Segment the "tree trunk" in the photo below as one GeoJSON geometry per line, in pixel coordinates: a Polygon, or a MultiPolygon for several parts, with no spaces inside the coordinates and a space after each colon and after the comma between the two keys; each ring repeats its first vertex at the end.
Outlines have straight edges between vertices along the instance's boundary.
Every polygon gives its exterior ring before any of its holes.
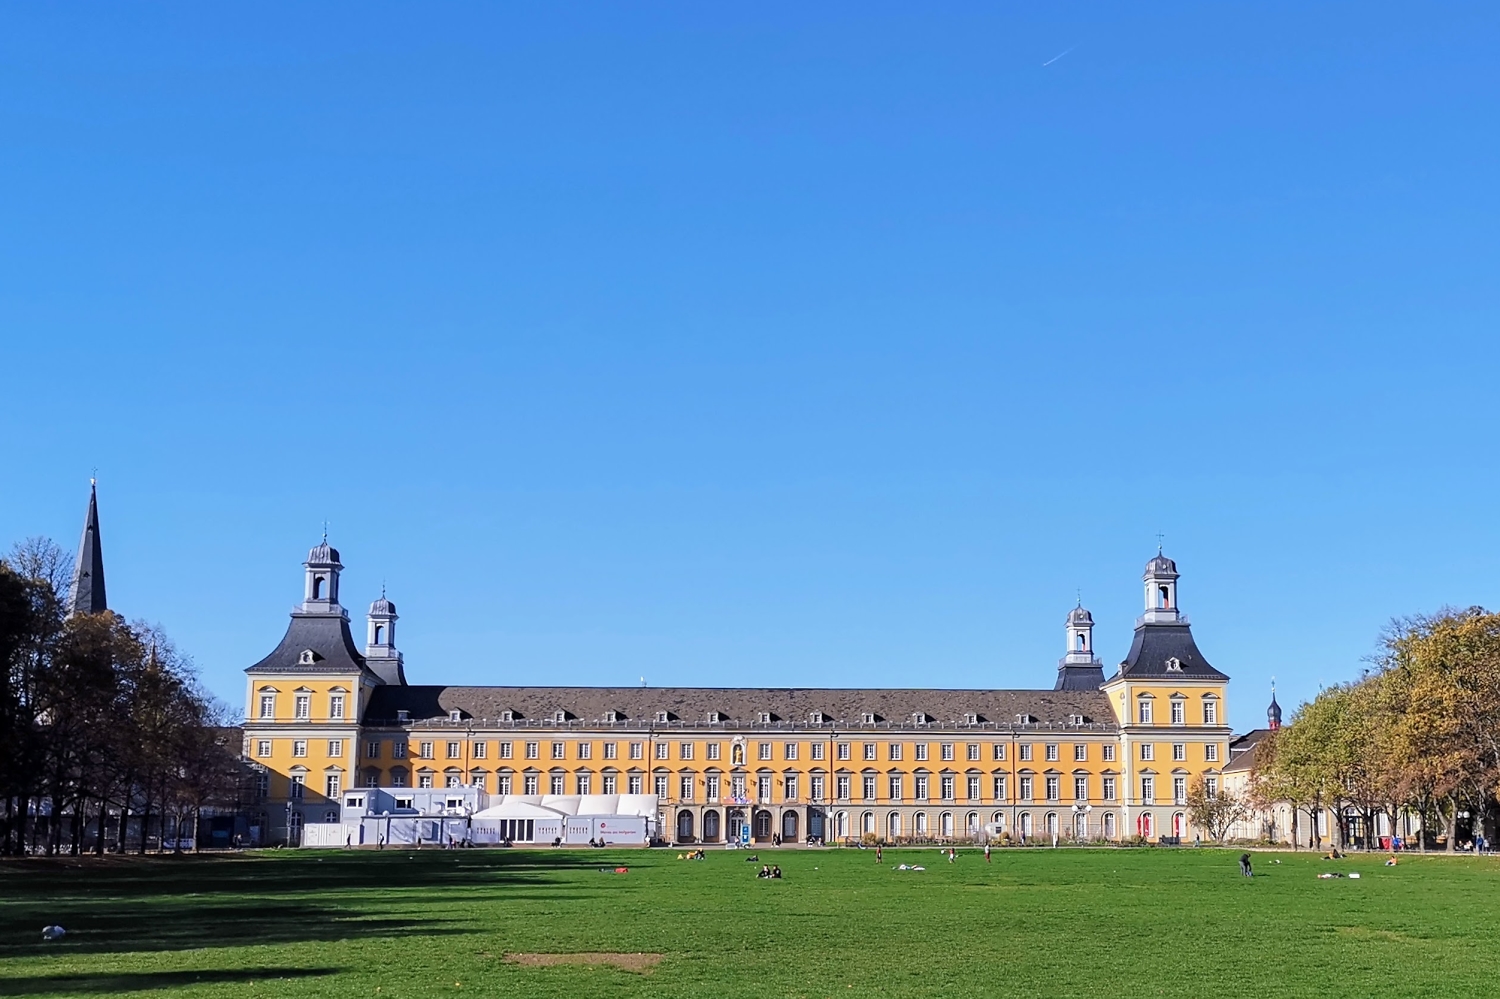
{"type": "Polygon", "coordinates": [[[1459,804],[1457,796],[1452,796],[1449,802],[1451,807],[1447,816],[1447,852],[1451,853],[1456,852],[1457,844],[1457,831],[1459,804]]]}
{"type": "Polygon", "coordinates": [[[151,813],[151,800],[148,794],[143,800],[143,809],[141,817],[139,855],[145,855],[147,851],[148,832],[151,813]]]}
{"type": "Polygon", "coordinates": [[[105,841],[107,821],[107,799],[101,797],[99,804],[99,814],[97,822],[95,854],[102,857],[105,852],[105,841]]]}

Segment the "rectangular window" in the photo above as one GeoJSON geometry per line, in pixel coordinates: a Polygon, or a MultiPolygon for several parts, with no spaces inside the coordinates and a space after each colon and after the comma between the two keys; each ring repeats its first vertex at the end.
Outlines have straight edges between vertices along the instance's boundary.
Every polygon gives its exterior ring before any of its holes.
{"type": "Polygon", "coordinates": [[[981,779],[977,776],[971,776],[967,778],[967,798],[971,801],[976,801],[980,800],[981,794],[981,779]]]}
{"type": "Polygon", "coordinates": [[[928,778],[923,775],[917,775],[914,780],[915,788],[915,798],[920,801],[928,799],[928,778]]]}
{"type": "Polygon", "coordinates": [[[381,755],[381,744],[379,740],[372,740],[367,743],[367,759],[379,759],[381,755]]]}
{"type": "Polygon", "coordinates": [[[305,776],[301,774],[295,774],[290,777],[289,796],[292,800],[302,800],[304,797],[305,785],[305,776]]]}
{"type": "Polygon", "coordinates": [[[461,759],[461,743],[457,741],[448,741],[446,744],[446,759],[461,759]]]}
{"type": "Polygon", "coordinates": [[[819,801],[824,800],[825,784],[825,777],[815,775],[810,779],[811,793],[812,800],[819,801]]]}
{"type": "Polygon", "coordinates": [[[1207,699],[1203,701],[1203,723],[1206,725],[1217,725],[1217,701],[1212,699],[1207,699]]]}
{"type": "Polygon", "coordinates": [[[1060,800],[1060,778],[1056,776],[1046,776],[1045,782],[1047,800],[1052,801],[1060,800]]]}
{"type": "Polygon", "coordinates": [[[1218,778],[1210,776],[1204,779],[1205,792],[1208,797],[1213,798],[1218,796],[1218,778]]]}
{"type": "Polygon", "coordinates": [[[836,758],[841,761],[848,761],[852,759],[852,744],[845,742],[836,743],[836,758]]]}
{"type": "Polygon", "coordinates": [[[1143,761],[1152,761],[1154,758],[1154,744],[1148,743],[1142,743],[1140,746],[1140,759],[1143,761]]]}
{"type": "Polygon", "coordinates": [[[839,800],[849,800],[851,793],[851,778],[846,775],[841,775],[836,778],[836,794],[839,800]]]}
{"type": "Polygon", "coordinates": [[[555,741],[551,743],[551,759],[556,760],[561,760],[565,759],[565,753],[566,743],[555,741]]]}
{"type": "Polygon", "coordinates": [[[487,755],[487,743],[480,741],[472,742],[471,753],[473,759],[485,759],[487,755]]]}
{"type": "Polygon", "coordinates": [[[639,775],[630,775],[628,778],[628,793],[633,794],[642,794],[643,778],[639,775]]]}
{"type": "Polygon", "coordinates": [[[772,798],[771,776],[760,776],[757,780],[757,795],[758,801],[765,802],[770,802],[772,798]]]}
{"type": "Polygon", "coordinates": [[[1183,725],[1185,722],[1185,702],[1181,700],[1173,700],[1170,705],[1171,717],[1171,724],[1176,725],[1183,725]]]}
{"type": "Polygon", "coordinates": [[[395,741],[392,746],[393,758],[400,759],[408,758],[408,744],[404,741],[395,741]]]}
{"type": "Polygon", "coordinates": [[[966,759],[969,761],[980,761],[980,748],[979,744],[966,744],[966,759]]]}
{"type": "Polygon", "coordinates": [[[794,801],[798,799],[798,781],[796,775],[787,775],[784,779],[784,800],[789,801],[794,801]]]}
{"type": "Polygon", "coordinates": [[[269,796],[270,790],[270,774],[262,770],[255,775],[255,797],[258,799],[264,799],[269,796]]]}
{"type": "Polygon", "coordinates": [[[272,754],[272,740],[258,740],[256,744],[256,757],[270,757],[272,754]]]}
{"type": "Polygon", "coordinates": [[[915,753],[915,759],[918,761],[926,761],[928,758],[928,752],[929,746],[925,743],[918,743],[914,745],[915,753]]]}
{"type": "Polygon", "coordinates": [[[1182,805],[1186,803],[1186,777],[1177,776],[1173,778],[1173,800],[1174,804],[1182,805]]]}
{"type": "Polygon", "coordinates": [[[603,744],[603,758],[606,760],[613,760],[617,759],[617,744],[612,742],[607,742],[603,744]]]}
{"type": "Polygon", "coordinates": [[[705,787],[707,799],[711,802],[718,802],[720,795],[720,776],[716,774],[711,774],[705,777],[705,787]]]}
{"type": "Polygon", "coordinates": [[[275,694],[262,694],[260,697],[260,704],[259,717],[267,719],[274,718],[275,712],[275,694]]]}
{"type": "Polygon", "coordinates": [[[1155,800],[1154,785],[1154,777],[1149,776],[1141,777],[1141,796],[1143,804],[1153,804],[1155,800]]]}
{"type": "Polygon", "coordinates": [[[1019,781],[1019,796],[1022,801],[1031,801],[1033,797],[1033,778],[1029,776],[1022,776],[1019,781]]]}
{"type": "Polygon", "coordinates": [[[872,800],[876,799],[876,777],[867,775],[862,778],[862,797],[866,800],[872,800]]]}
{"type": "Polygon", "coordinates": [[[1219,758],[1218,743],[1209,743],[1204,745],[1205,759],[1208,762],[1217,762],[1219,758]]]}
{"type": "Polygon", "coordinates": [[[888,745],[888,759],[892,761],[900,761],[902,758],[902,744],[893,742],[888,745]]]}
{"type": "Polygon", "coordinates": [[[1045,760],[1051,762],[1059,761],[1059,744],[1045,744],[1045,760]]]}
{"type": "Polygon", "coordinates": [[[759,742],[757,745],[757,759],[760,761],[770,761],[772,758],[772,744],[768,742],[759,742]]]}
{"type": "Polygon", "coordinates": [[[863,743],[863,759],[867,761],[873,761],[877,759],[876,752],[876,743],[863,743]]]}
{"type": "Polygon", "coordinates": [[[997,743],[993,745],[993,760],[998,761],[1004,761],[1006,758],[1006,748],[1004,743],[997,743]]]}
{"type": "Polygon", "coordinates": [[[942,775],[940,778],[940,795],[942,800],[949,801],[955,800],[956,795],[955,782],[955,777],[951,775],[942,775]]]}
{"type": "Polygon", "coordinates": [[[602,793],[606,795],[612,795],[617,793],[617,776],[613,774],[605,774],[602,778],[602,793]]]}
{"type": "Polygon", "coordinates": [[[954,744],[948,743],[940,744],[940,753],[942,761],[951,761],[955,760],[955,748],[954,744]]]}
{"type": "Polygon", "coordinates": [[[1075,776],[1074,781],[1074,799],[1080,801],[1088,801],[1088,778],[1084,776],[1075,776]]]}
{"type": "Polygon", "coordinates": [[[310,718],[310,694],[300,693],[295,696],[295,719],[304,720],[310,718]]]}
{"type": "Polygon", "coordinates": [[[794,761],[798,759],[798,744],[794,742],[789,742],[784,744],[784,759],[790,761],[794,761]]]}
{"type": "Polygon", "coordinates": [[[641,760],[644,756],[644,744],[640,742],[632,742],[630,745],[630,753],[629,758],[633,760],[641,760]]]}
{"type": "Polygon", "coordinates": [[[1112,801],[1116,800],[1116,778],[1112,776],[1107,776],[1102,779],[1102,798],[1107,801],[1112,801]]]}
{"type": "Polygon", "coordinates": [[[1138,702],[1138,719],[1140,724],[1145,725],[1152,723],[1152,705],[1149,699],[1142,698],[1138,702]]]}
{"type": "Polygon", "coordinates": [[[1019,759],[1022,761],[1031,761],[1033,757],[1033,745],[1024,743],[1019,745],[1019,759]]]}
{"type": "Polygon", "coordinates": [[[1173,745],[1172,752],[1172,757],[1174,761],[1186,761],[1186,748],[1185,744],[1178,743],[1173,745]]]}
{"type": "Polygon", "coordinates": [[[331,720],[342,720],[344,717],[344,695],[340,693],[330,694],[329,705],[330,703],[329,715],[331,720]]]}
{"type": "Polygon", "coordinates": [[[580,795],[587,795],[592,793],[591,788],[591,774],[578,774],[576,778],[577,792],[580,795]]]}
{"type": "Polygon", "coordinates": [[[815,761],[823,761],[825,758],[825,744],[821,742],[811,743],[811,758],[815,761]]]}
{"type": "Polygon", "coordinates": [[[419,757],[422,759],[434,759],[434,743],[430,742],[421,742],[419,745],[419,757]]]}
{"type": "Polygon", "coordinates": [[[1075,744],[1073,748],[1073,756],[1075,762],[1082,762],[1087,760],[1088,756],[1088,748],[1086,744],[1075,744]]]}
{"type": "Polygon", "coordinates": [[[1116,758],[1116,747],[1112,744],[1104,744],[1101,748],[1101,752],[1102,760],[1106,762],[1113,762],[1116,758]]]}
{"type": "Polygon", "coordinates": [[[664,741],[655,743],[655,758],[659,760],[665,760],[669,759],[670,744],[664,741]]]}
{"type": "Polygon", "coordinates": [[[1007,777],[1004,775],[998,775],[993,778],[993,787],[994,797],[996,801],[1004,802],[1007,798],[1007,777]]]}
{"type": "Polygon", "coordinates": [[[716,742],[710,742],[706,744],[706,759],[713,761],[717,761],[721,759],[721,744],[716,742]]]}
{"type": "Polygon", "coordinates": [[[679,759],[691,761],[694,757],[694,744],[690,742],[683,742],[679,744],[679,759]]]}
{"type": "Polygon", "coordinates": [[[659,775],[654,778],[654,783],[655,793],[660,800],[665,801],[669,798],[669,778],[664,775],[659,775]]]}
{"type": "Polygon", "coordinates": [[[343,740],[329,740],[327,746],[328,751],[327,754],[330,757],[341,757],[343,740]]]}
{"type": "Polygon", "coordinates": [[[534,795],[538,794],[539,780],[539,775],[525,775],[523,782],[524,794],[529,795],[534,795]]]}
{"type": "Polygon", "coordinates": [[[508,795],[512,793],[512,777],[509,775],[497,775],[497,794],[504,795],[508,795]]]}
{"type": "Polygon", "coordinates": [[[307,757],[307,744],[306,740],[293,740],[293,751],[292,755],[295,757],[307,757]]]}
{"type": "Polygon", "coordinates": [[[576,744],[577,748],[577,758],[581,760],[586,760],[591,759],[592,742],[580,742],[576,744]]]}
{"type": "Polygon", "coordinates": [[[325,779],[325,796],[331,799],[336,799],[341,793],[341,775],[337,774],[328,774],[325,779]]]}
{"type": "Polygon", "coordinates": [[[512,743],[508,741],[498,743],[499,755],[500,759],[508,760],[513,758],[513,752],[512,743]]]}
{"type": "Polygon", "coordinates": [[[689,775],[681,777],[680,782],[680,800],[685,801],[693,801],[695,778],[689,775]]]}
{"type": "Polygon", "coordinates": [[[557,774],[550,775],[550,793],[554,795],[561,795],[565,793],[565,775],[557,774]]]}
{"type": "Polygon", "coordinates": [[[433,788],[433,775],[429,773],[427,774],[420,774],[418,778],[418,787],[422,789],[429,789],[433,788]]]}
{"type": "Polygon", "coordinates": [[[899,776],[891,776],[889,779],[889,798],[893,801],[898,801],[902,800],[902,778],[899,776]]]}

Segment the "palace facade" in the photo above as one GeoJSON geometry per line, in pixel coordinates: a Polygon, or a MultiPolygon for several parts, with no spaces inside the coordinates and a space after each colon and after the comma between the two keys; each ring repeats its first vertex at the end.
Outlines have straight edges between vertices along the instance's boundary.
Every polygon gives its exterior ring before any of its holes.
{"type": "Polygon", "coordinates": [[[487,795],[527,796],[542,805],[549,796],[655,794],[658,835],[672,842],[713,844],[738,839],[747,825],[754,842],[858,839],[890,842],[994,839],[1107,840],[1193,838],[1185,797],[1199,775],[1216,785],[1228,756],[1227,677],[1204,659],[1178,606],[1176,563],[1158,552],[1143,571],[1145,607],[1127,655],[1108,679],[1093,648],[1093,618],[1079,605],[1066,616],[1066,646],[1052,690],[453,686],[409,684],[396,640],[397,608],[384,594],[370,606],[361,647],[340,596],[341,554],[323,541],[304,562],[304,592],[279,646],[247,670],[245,753],[260,773],[258,822],[263,842],[299,842],[304,823],[338,822],[341,799],[353,788],[477,788],[487,795]]]}

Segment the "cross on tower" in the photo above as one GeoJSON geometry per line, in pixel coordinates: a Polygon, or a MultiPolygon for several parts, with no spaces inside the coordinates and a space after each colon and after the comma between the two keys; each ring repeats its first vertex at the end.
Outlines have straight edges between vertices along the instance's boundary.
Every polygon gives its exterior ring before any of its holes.
{"type": "Polygon", "coordinates": [[[1158,540],[1158,551],[1161,555],[1163,548],[1164,535],[1162,532],[1158,532],[1156,536],[1158,540]]]}

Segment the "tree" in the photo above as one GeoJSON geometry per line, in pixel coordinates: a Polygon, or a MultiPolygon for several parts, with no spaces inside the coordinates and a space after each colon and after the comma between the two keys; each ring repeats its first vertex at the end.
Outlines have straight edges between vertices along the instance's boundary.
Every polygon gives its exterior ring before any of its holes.
{"type": "Polygon", "coordinates": [[[1194,825],[1206,831],[1212,839],[1222,843],[1235,823],[1245,816],[1250,807],[1245,795],[1212,785],[1200,774],[1193,780],[1188,789],[1187,802],[1191,820],[1194,825]]]}

